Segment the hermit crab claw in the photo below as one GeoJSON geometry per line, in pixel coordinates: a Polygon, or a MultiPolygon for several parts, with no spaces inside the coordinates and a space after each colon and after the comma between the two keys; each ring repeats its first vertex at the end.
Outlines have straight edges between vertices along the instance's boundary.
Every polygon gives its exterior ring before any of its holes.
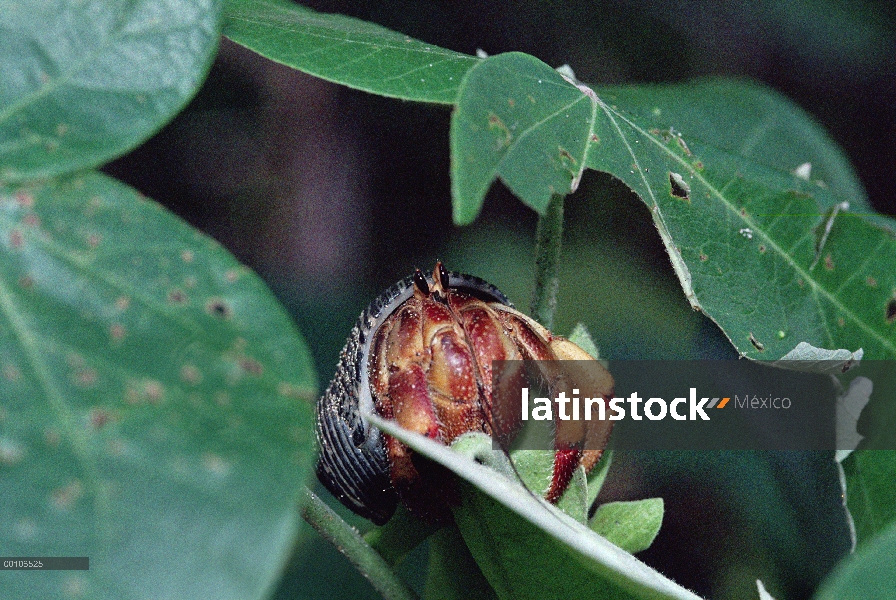
{"type": "MultiPolygon", "coordinates": [[[[318,403],[319,479],[348,507],[379,524],[389,519],[399,499],[413,512],[434,522],[451,519],[447,504],[454,496],[453,481],[430,463],[419,458],[400,441],[367,424],[362,415],[374,412],[404,427],[447,445],[466,432],[482,431],[504,442],[519,429],[519,413],[497,414],[494,407],[495,385],[493,366],[497,361],[546,360],[546,374],[553,390],[571,393],[577,386],[593,388],[605,402],[612,395],[613,381],[609,373],[574,343],[557,336],[516,310],[498,289],[479,278],[448,271],[438,262],[430,275],[419,270],[385,291],[363,312],[343,349],[335,377],[318,403]],[[588,360],[588,368],[574,366],[588,360]]],[[[589,467],[597,461],[609,435],[609,420],[592,424],[557,420],[553,477],[545,496],[552,503],[561,496],[579,464],[589,467]]]]}

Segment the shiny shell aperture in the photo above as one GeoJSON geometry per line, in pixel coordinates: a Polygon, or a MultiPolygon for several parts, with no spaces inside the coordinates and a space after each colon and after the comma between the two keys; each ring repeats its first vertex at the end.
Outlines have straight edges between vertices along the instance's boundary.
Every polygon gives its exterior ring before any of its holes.
{"type": "MultiPolygon", "coordinates": [[[[502,437],[514,432],[518,424],[497,422],[492,412],[492,361],[515,360],[590,360],[589,356],[575,345],[551,332],[513,308],[503,293],[489,283],[472,276],[448,272],[439,262],[431,276],[418,271],[385,291],[361,315],[343,348],[335,377],[318,403],[319,479],[348,508],[380,525],[389,520],[399,499],[414,513],[432,520],[445,520],[452,488],[434,465],[422,460],[399,441],[369,425],[362,416],[374,412],[411,430],[448,445],[465,432],[480,431],[502,437]]],[[[545,497],[552,502],[558,500],[580,462],[590,466],[600,457],[600,451],[582,450],[581,444],[565,441],[558,424],[553,476],[545,497]]],[[[612,376],[601,368],[599,387],[607,398],[612,397],[612,376]]],[[[598,434],[608,437],[609,425],[598,434]]]]}

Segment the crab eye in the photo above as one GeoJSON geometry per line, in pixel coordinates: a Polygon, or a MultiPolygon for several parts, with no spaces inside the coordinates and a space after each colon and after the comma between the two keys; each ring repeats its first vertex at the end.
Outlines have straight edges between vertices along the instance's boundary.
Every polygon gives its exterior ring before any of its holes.
{"type": "Polygon", "coordinates": [[[444,265],[439,261],[436,266],[439,281],[443,290],[447,291],[449,287],[449,274],[447,270],[444,265]]]}
{"type": "Polygon", "coordinates": [[[429,286],[425,278],[420,269],[416,269],[413,277],[413,281],[418,290],[425,296],[429,296],[430,292],[429,286]]]}

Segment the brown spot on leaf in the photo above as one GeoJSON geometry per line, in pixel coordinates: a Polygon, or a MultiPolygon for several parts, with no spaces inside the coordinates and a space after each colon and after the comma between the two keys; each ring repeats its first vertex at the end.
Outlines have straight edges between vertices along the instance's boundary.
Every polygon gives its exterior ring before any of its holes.
{"type": "Polygon", "coordinates": [[[21,231],[17,229],[12,229],[9,235],[9,244],[12,249],[18,249],[22,247],[24,243],[24,239],[21,231]]]}
{"type": "Polygon", "coordinates": [[[34,203],[34,196],[28,192],[20,191],[15,194],[16,201],[20,207],[24,208],[28,208],[33,207],[34,203]]]}
{"type": "Polygon", "coordinates": [[[592,133],[590,137],[590,141],[595,144],[600,142],[600,140],[597,134],[592,133]]]}
{"type": "Polygon", "coordinates": [[[679,146],[680,146],[687,156],[692,156],[692,152],[689,149],[683,138],[679,137],[677,137],[677,142],[679,146]]]}
{"type": "Polygon", "coordinates": [[[30,227],[35,227],[35,228],[40,226],[41,222],[40,218],[36,214],[31,213],[24,216],[22,222],[26,225],[30,227]]]}
{"type": "Polygon", "coordinates": [[[155,380],[149,380],[144,383],[144,393],[148,401],[153,404],[157,404],[163,400],[165,395],[164,386],[159,382],[155,380]]]}
{"type": "Polygon", "coordinates": [[[198,368],[194,365],[186,364],[181,368],[180,375],[182,380],[186,383],[192,385],[198,385],[202,380],[202,375],[198,368]]]}
{"type": "Polygon", "coordinates": [[[115,308],[120,311],[126,310],[129,306],[130,302],[130,298],[127,296],[121,296],[116,299],[115,304],[115,308]]]}
{"type": "Polygon", "coordinates": [[[708,258],[706,254],[700,253],[699,258],[700,260],[705,262],[708,258]]]}
{"type": "Polygon", "coordinates": [[[824,266],[826,270],[830,271],[834,270],[834,262],[830,254],[826,254],[824,258],[824,266]]]}
{"type": "Polygon", "coordinates": [[[17,366],[8,363],[3,366],[3,376],[6,380],[11,381],[18,381],[21,377],[21,371],[17,366]]]}
{"type": "Polygon", "coordinates": [[[258,376],[262,375],[263,371],[263,365],[258,361],[250,357],[243,357],[239,362],[241,369],[249,375],[258,376]]]}
{"type": "Polygon", "coordinates": [[[78,479],[73,479],[69,484],[61,488],[58,488],[52,492],[51,500],[54,507],[60,510],[68,510],[83,496],[83,489],[82,485],[78,479]]]}
{"type": "Polygon", "coordinates": [[[184,263],[192,263],[195,257],[194,253],[190,250],[184,250],[181,254],[181,258],[184,263]]]}
{"type": "Polygon", "coordinates": [[[845,325],[845,321],[843,317],[838,317],[837,322],[839,327],[844,327],[845,325]]]}
{"type": "Polygon", "coordinates": [[[120,341],[125,337],[126,331],[123,325],[117,323],[113,323],[110,327],[109,333],[111,338],[116,341],[120,341]]]}
{"type": "Polygon", "coordinates": [[[765,245],[764,244],[760,244],[758,248],[759,252],[763,255],[766,251],[767,250],[765,245]]]}
{"type": "Polygon", "coordinates": [[[874,277],[870,276],[869,275],[866,279],[866,284],[870,287],[874,288],[878,285],[877,281],[874,277]]]}
{"type": "Polygon", "coordinates": [[[75,384],[81,387],[88,387],[94,385],[98,379],[98,374],[96,370],[91,368],[86,368],[78,371],[73,378],[75,384]]]}
{"type": "Polygon", "coordinates": [[[24,289],[29,290],[33,288],[35,283],[33,278],[27,275],[20,277],[18,282],[20,287],[24,289]]]}
{"type": "Polygon", "coordinates": [[[178,289],[174,289],[169,292],[168,297],[168,302],[172,304],[182,304],[187,302],[187,296],[182,290],[178,289]]]}
{"type": "Polygon", "coordinates": [[[509,98],[508,100],[508,104],[511,108],[515,106],[515,101],[513,98],[509,98]]]}
{"type": "Polygon", "coordinates": [[[94,234],[90,234],[87,239],[87,244],[92,248],[97,248],[100,243],[101,239],[100,235],[94,234]]]}
{"type": "Polygon", "coordinates": [[[102,428],[112,420],[112,414],[105,410],[98,408],[91,409],[90,418],[90,424],[93,429],[98,430],[102,428]]]}
{"type": "Polygon", "coordinates": [[[214,317],[224,319],[226,320],[232,318],[232,311],[229,305],[221,299],[210,299],[206,305],[206,312],[214,317]]]}
{"type": "Polygon", "coordinates": [[[238,280],[240,275],[238,269],[230,269],[225,272],[225,277],[228,282],[232,283],[238,280]]]}

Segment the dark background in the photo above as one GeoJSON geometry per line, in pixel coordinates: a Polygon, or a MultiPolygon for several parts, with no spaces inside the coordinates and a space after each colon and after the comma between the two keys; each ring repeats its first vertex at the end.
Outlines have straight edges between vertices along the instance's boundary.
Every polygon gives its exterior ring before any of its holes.
{"type": "MultiPolygon", "coordinates": [[[[380,291],[418,266],[427,269],[440,257],[451,269],[474,273],[498,285],[525,311],[531,292],[535,216],[498,184],[488,194],[483,215],[471,227],[457,228],[451,222],[448,165],[449,109],[376,97],[324,82],[267,61],[225,40],[205,86],[188,108],[153,139],[105,169],[167,206],[214,237],[261,274],[294,315],[312,350],[322,387],[331,376],[339,350],[357,314],[380,291]]],[[[699,76],[720,75],[754,78],[790,97],[827,128],[852,161],[874,208],[896,215],[896,10],[891,2],[814,1],[770,2],[624,0],[616,2],[306,2],[315,9],[352,15],[459,52],[526,51],[554,66],[570,63],[579,79],[590,84],[681,82],[699,76]]],[[[667,510],[663,529],[652,548],[638,556],[683,584],[713,598],[755,597],[755,580],[760,577],[775,597],[805,598],[849,546],[834,464],[824,453],[644,452],[618,455],[602,499],[628,499],[663,495],[667,510]]],[[[567,199],[558,333],[567,333],[578,320],[586,323],[605,356],[614,358],[683,359],[734,356],[733,349],[713,323],[689,309],[644,206],[624,186],[604,175],[588,173],[577,193],[567,199]]],[[[373,589],[334,551],[309,532],[276,594],[280,598],[370,596],[373,589]]],[[[422,582],[426,554],[421,549],[404,567],[410,578],[422,582]]]]}

